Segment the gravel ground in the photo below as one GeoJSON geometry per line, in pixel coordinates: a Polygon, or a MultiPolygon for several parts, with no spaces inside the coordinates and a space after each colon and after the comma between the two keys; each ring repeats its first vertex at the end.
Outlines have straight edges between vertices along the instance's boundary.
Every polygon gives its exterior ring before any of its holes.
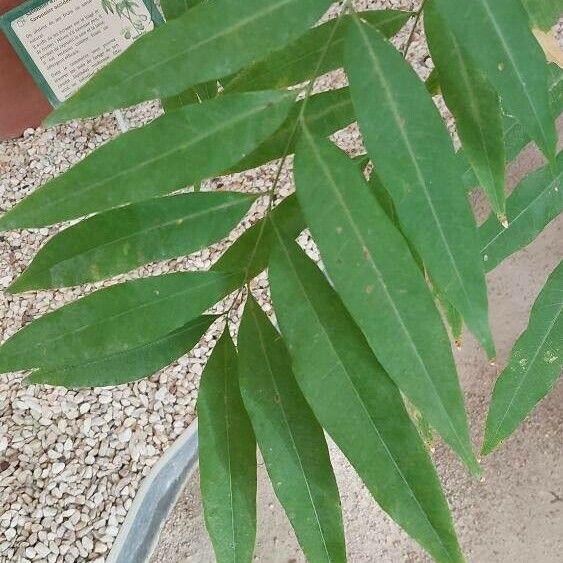
{"type": "MultiPolygon", "coordinates": [[[[192,352],[148,380],[113,388],[72,390],[42,386],[24,386],[21,374],[0,375],[0,563],[37,561],[58,562],[90,561],[103,562],[118,532],[142,479],[163,452],[194,419],[198,380],[214,338],[213,328],[192,352]]],[[[98,146],[119,134],[116,119],[111,115],[45,130],[27,130],[22,138],[0,144],[0,211],[6,210],[49,179],[63,172],[98,146]]],[[[30,320],[103,286],[143,275],[151,275],[187,269],[207,269],[219,256],[229,241],[223,241],[212,248],[184,258],[150,265],[106,282],[72,289],[11,296],[0,291],[0,339],[7,338],[30,320]]],[[[60,227],[0,234],[0,290],[7,287],[29,262],[37,251],[60,227]]],[[[257,170],[208,183],[204,188],[250,191],[263,190],[270,185],[276,166],[268,165],[257,170]]],[[[408,57],[421,76],[426,79],[432,67],[422,33],[415,33],[408,57]]],[[[132,127],[154,119],[161,111],[159,103],[148,103],[126,111],[125,116],[132,127]]],[[[334,138],[353,155],[361,151],[358,129],[352,125],[334,138]]],[[[357,8],[392,8],[413,9],[418,1],[356,1],[357,8]]],[[[270,310],[265,278],[255,280],[253,288],[266,310],[270,310]]],[[[342,85],[343,77],[340,72],[319,80],[318,89],[342,85]]],[[[265,201],[258,201],[244,221],[246,227],[264,212],[265,201]]],[[[293,190],[287,169],[282,176],[280,197],[293,190]]],[[[401,45],[410,28],[409,23],[396,40],[401,45]]],[[[313,257],[316,250],[303,238],[313,257]]]]}

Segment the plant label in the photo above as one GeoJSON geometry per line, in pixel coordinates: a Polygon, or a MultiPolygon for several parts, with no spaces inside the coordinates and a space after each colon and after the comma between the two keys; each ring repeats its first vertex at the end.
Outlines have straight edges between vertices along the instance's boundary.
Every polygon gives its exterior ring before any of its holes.
{"type": "Polygon", "coordinates": [[[154,28],[155,23],[160,23],[162,19],[158,10],[151,0],[31,0],[6,13],[0,20],[2,28],[18,54],[53,106],[57,106],[72,95],[97,71],[123,52],[139,37],[154,28]]]}

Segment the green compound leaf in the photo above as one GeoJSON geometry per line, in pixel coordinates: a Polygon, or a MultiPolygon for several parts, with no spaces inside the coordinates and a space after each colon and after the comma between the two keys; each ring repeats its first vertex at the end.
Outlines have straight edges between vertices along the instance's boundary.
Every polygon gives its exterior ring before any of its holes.
{"type": "Polygon", "coordinates": [[[563,370],[563,264],[562,261],[551,274],[533,306],[527,328],[517,341],[511,353],[508,365],[498,378],[495,386],[487,419],[483,453],[488,454],[504,440],[511,435],[542,398],[548,393],[563,370]]]}
{"type": "Polygon", "coordinates": [[[240,285],[241,274],[227,274],[216,272],[181,272],[130,281],[102,289],[43,316],[26,326],[0,346],[0,373],[38,368],[47,368],[79,365],[98,358],[125,351],[154,341],[194,319],[240,285]]]}
{"type": "Polygon", "coordinates": [[[314,24],[330,6],[330,0],[214,0],[198,6],[176,19],[143,36],[122,54],[97,74],[73,96],[54,111],[47,120],[50,125],[79,117],[89,117],[117,108],[156,98],[164,98],[175,95],[192,86],[229,75],[296,39],[314,24]]]}
{"type": "MultiPolygon", "coordinates": [[[[356,119],[348,87],[313,95],[309,98],[300,122],[316,134],[320,136],[328,136],[351,124],[356,119]]],[[[299,101],[293,107],[283,125],[268,139],[241,161],[231,168],[227,173],[233,173],[255,168],[272,160],[280,158],[286,153],[292,155],[301,133],[301,127],[296,128],[297,121],[300,117],[303,101],[299,101]]]]}
{"type": "Polygon", "coordinates": [[[218,241],[228,235],[249,209],[255,199],[251,196],[226,192],[184,194],[151,200],[123,207],[96,215],[69,228],[54,237],[42,248],[26,271],[10,286],[9,291],[13,293],[35,289],[71,286],[101,280],[151,262],[189,254],[218,241]]]}
{"type": "Polygon", "coordinates": [[[294,372],[301,389],[317,418],[349,460],[380,506],[439,561],[462,561],[451,519],[435,470],[415,427],[411,422],[402,402],[400,393],[378,363],[364,337],[321,272],[292,241],[280,235],[270,261],[269,276],[276,314],[291,357],[294,372]]]}
{"type": "Polygon", "coordinates": [[[458,133],[466,154],[470,161],[478,179],[500,221],[505,223],[505,159],[503,137],[502,114],[499,97],[487,80],[473,65],[456,37],[449,29],[435,7],[434,2],[425,4],[424,17],[424,25],[432,58],[438,69],[442,94],[456,121],[458,133]]]}
{"type": "Polygon", "coordinates": [[[198,421],[200,482],[206,526],[210,536],[218,563],[243,563],[252,561],[256,532],[256,500],[257,478],[256,442],[250,421],[244,407],[238,383],[238,364],[237,353],[226,327],[223,334],[215,346],[202,375],[197,401],[198,421]]]}
{"type": "MultiPolygon", "coordinates": [[[[274,52],[260,61],[240,71],[225,87],[226,92],[273,89],[282,89],[314,78],[315,72],[318,76],[339,68],[343,66],[343,55],[345,38],[352,16],[343,16],[340,21],[333,19],[310,30],[296,41],[280,50],[274,52]],[[320,59],[322,59],[321,67],[317,69],[320,59]],[[328,49],[325,47],[330,42],[328,49]]],[[[358,15],[367,21],[387,37],[391,37],[398,32],[411,16],[411,12],[392,10],[372,10],[360,12],[358,15]]]]}
{"type": "MultiPolygon", "coordinates": [[[[211,269],[215,271],[232,272],[243,271],[245,283],[266,269],[270,255],[273,242],[273,236],[272,227],[269,220],[261,219],[246,231],[234,242],[214,265],[211,269]]],[[[306,227],[305,222],[301,213],[296,196],[292,194],[271,211],[271,217],[275,218],[278,227],[288,234],[289,238],[296,238],[306,227]]]]}
{"type": "Polygon", "coordinates": [[[304,215],[335,288],[368,341],[373,351],[392,379],[473,471],[478,472],[478,467],[471,449],[463,401],[448,337],[430,291],[404,239],[383,211],[357,167],[348,157],[328,141],[312,137],[305,132],[297,152],[294,167],[297,195],[304,215]]]}
{"type": "Polygon", "coordinates": [[[530,30],[527,14],[521,3],[513,0],[434,0],[436,8],[444,18],[451,31],[497,90],[502,100],[504,108],[521,123],[549,160],[553,160],[555,155],[556,135],[554,121],[548,98],[548,70],[543,53],[530,30]]]}
{"type": "Polygon", "coordinates": [[[194,347],[216,318],[212,316],[201,316],[174,331],[148,343],[106,356],[97,357],[83,363],[56,368],[36,370],[24,380],[27,384],[44,384],[74,388],[113,386],[131,382],[148,377],[178,359],[194,347]]]}
{"type": "Polygon", "coordinates": [[[253,426],[257,441],[275,492],[285,510],[307,559],[316,562],[346,562],[346,553],[339,495],[323,431],[302,394],[292,372],[290,359],[280,336],[253,298],[249,296],[241,322],[238,338],[240,387],[245,406],[253,426]]]}
{"type": "Polygon", "coordinates": [[[548,164],[537,170],[522,180],[507,200],[507,212],[509,223],[507,228],[503,228],[493,217],[489,217],[479,229],[479,233],[481,241],[481,254],[486,271],[491,271],[506,258],[533,241],[544,228],[563,211],[563,152],[557,156],[556,174],[548,164]]]}
{"type": "Polygon", "coordinates": [[[233,165],[275,131],[285,119],[293,103],[293,95],[274,92],[259,92],[220,97],[205,103],[190,105],[160,117],[146,127],[128,132],[100,148],[64,174],[52,180],[24,200],[0,219],[0,230],[43,226],[169,193],[223,171],[233,165]]]}
{"type": "Polygon", "coordinates": [[[494,345],[488,322],[488,311],[485,279],[479,253],[477,232],[472,212],[462,185],[459,167],[448,132],[424,85],[394,47],[368,25],[357,19],[357,24],[351,26],[346,56],[346,66],[355,109],[367,149],[381,179],[393,199],[402,229],[421,257],[432,279],[462,316],[467,325],[484,347],[490,357],[494,357],[494,345]]]}

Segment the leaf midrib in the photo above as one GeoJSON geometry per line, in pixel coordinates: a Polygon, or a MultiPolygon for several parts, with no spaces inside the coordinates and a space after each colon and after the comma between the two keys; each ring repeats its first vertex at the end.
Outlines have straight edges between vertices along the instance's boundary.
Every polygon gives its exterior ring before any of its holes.
{"type": "MultiPolygon", "coordinates": [[[[414,500],[438,541],[449,557],[449,552],[437,531],[429,519],[427,514],[398,464],[395,458],[389,449],[386,442],[381,435],[378,428],[362,398],[353,380],[349,375],[347,367],[343,362],[330,336],[327,332],[315,305],[309,298],[304,285],[297,270],[294,265],[288,252],[283,239],[276,228],[275,230],[281,247],[286,255],[287,261],[292,267],[294,278],[297,282],[303,296],[309,305],[317,320],[320,328],[342,371],[349,383],[362,409],[370,422],[372,427],[384,448],[389,458],[401,479],[407,487],[410,495],[414,500]]],[[[333,366],[330,371],[334,370],[336,366],[333,366]]],[[[328,376],[330,372],[324,375],[328,376]]]]}
{"type": "MultiPolygon", "coordinates": [[[[233,481],[231,457],[230,428],[230,412],[228,396],[229,396],[229,378],[228,363],[229,359],[225,349],[223,355],[224,396],[225,414],[225,425],[227,448],[228,471],[229,479],[228,487],[229,489],[229,496],[231,523],[232,541],[234,561],[236,563],[238,554],[237,547],[237,538],[235,522],[234,507],[233,487],[232,483],[233,481]]],[[[224,330],[230,330],[227,325],[224,330]]]]}
{"type": "Polygon", "coordinates": [[[507,234],[517,221],[541,199],[549,196],[552,189],[555,183],[558,182],[563,173],[559,173],[548,185],[547,189],[543,190],[528,203],[514,218],[510,220],[508,227],[498,230],[497,234],[491,239],[487,243],[481,250],[481,255],[485,252],[489,246],[495,242],[498,238],[507,234]]]}
{"type": "MultiPolygon", "coordinates": [[[[256,11],[250,16],[238,19],[236,24],[220,29],[220,31],[206,37],[198,42],[189,45],[188,48],[177,51],[174,55],[160,59],[156,62],[150,65],[145,66],[137,72],[128,74],[126,79],[122,81],[116,86],[112,86],[112,90],[119,89],[123,89],[124,85],[157,68],[178,59],[184,59],[189,56],[190,52],[197,51],[200,47],[204,47],[218,39],[240,32],[241,29],[270,14],[282,9],[286,6],[295,2],[295,0],[280,0],[278,3],[263,10],[256,11]]],[[[187,84],[183,89],[190,87],[187,84]]],[[[175,26],[180,28],[180,23],[175,26]]]]}
{"type": "Polygon", "coordinates": [[[429,208],[444,248],[447,254],[454,273],[458,281],[458,284],[463,293],[468,309],[471,303],[456,262],[449,246],[425,182],[423,173],[419,166],[409,139],[402,125],[396,102],[389,89],[385,75],[383,73],[376,55],[372,48],[371,44],[361,24],[356,20],[357,27],[363,39],[364,44],[379,78],[389,107],[393,115],[394,120],[408,153],[429,208]]]}
{"type": "MultiPolygon", "coordinates": [[[[465,58],[463,54],[457,39],[453,33],[450,33],[451,43],[455,51],[456,56],[458,60],[460,71],[465,88],[465,90],[468,94],[467,98],[469,102],[471,112],[474,117],[474,123],[476,124],[481,146],[483,148],[482,152],[487,164],[487,170],[490,184],[493,189],[493,195],[496,201],[496,205],[500,210],[502,207],[502,199],[498,191],[499,185],[494,176],[492,163],[488,148],[486,136],[482,126],[482,122],[479,118],[484,116],[480,110],[480,106],[476,103],[474,94],[473,83],[470,78],[465,58]]],[[[479,174],[476,170],[476,175],[479,176],[479,174]]]]}
{"type": "MultiPolygon", "coordinates": [[[[192,286],[188,288],[169,294],[161,298],[156,299],[128,309],[117,314],[107,316],[92,323],[81,325],[70,331],[65,332],[57,337],[43,341],[34,345],[32,349],[38,349],[45,348],[47,345],[55,343],[62,339],[73,336],[88,329],[107,322],[114,321],[121,317],[146,308],[155,306],[164,301],[176,298],[180,295],[187,293],[193,290],[200,290],[210,285],[216,284],[217,279],[211,279],[199,285],[192,286]]],[[[16,358],[21,356],[29,352],[27,349],[25,352],[20,352],[15,355],[16,358]]],[[[236,274],[226,274],[226,277],[233,276],[236,274]]],[[[54,314],[62,309],[60,309],[51,313],[54,314]]]]}
{"type": "MultiPolygon", "coordinates": [[[[343,98],[323,108],[319,112],[311,113],[309,116],[305,115],[305,119],[311,124],[313,124],[319,121],[328,115],[344,107],[351,105],[351,98],[343,98]]],[[[344,93],[350,90],[346,87],[331,91],[332,92],[344,93]]],[[[290,129],[288,126],[286,130],[290,129]]]]}
{"type": "MultiPolygon", "coordinates": [[[[225,91],[229,91],[232,84],[237,85],[242,81],[243,85],[245,84],[245,78],[251,87],[265,78],[271,77],[275,78],[276,73],[303,61],[314,55],[322,53],[323,48],[318,48],[306,52],[302,57],[294,58],[282,65],[278,65],[275,69],[258,74],[256,77],[252,78],[252,71],[258,68],[266,66],[265,62],[261,61],[254,66],[248,67],[245,73],[244,69],[240,75],[233,79],[227,86],[225,91]],[[249,81],[248,76],[251,77],[249,81]]],[[[379,31],[383,25],[389,25],[398,20],[404,19],[403,13],[390,15],[387,19],[383,18],[381,21],[377,22],[377,26],[372,22],[367,21],[367,23],[379,31]]],[[[342,47],[345,42],[345,36],[346,28],[342,30],[342,36],[337,39],[332,41],[331,49],[337,50],[342,47]]],[[[349,26],[351,22],[351,17],[347,15],[343,17],[345,26],[349,26]]],[[[364,12],[360,12],[360,17],[365,17],[364,12]]],[[[329,27],[322,30],[330,33],[329,27]]],[[[369,10],[368,13],[370,13],[377,10],[369,10]]],[[[273,52],[269,58],[270,58],[277,52],[273,52]]]]}
{"type": "Polygon", "coordinates": [[[56,373],[61,374],[79,368],[86,367],[97,364],[102,364],[116,359],[121,356],[125,356],[135,352],[142,351],[161,344],[178,336],[181,334],[186,333],[205,325],[206,321],[201,322],[170,332],[155,340],[126,350],[122,350],[81,362],[80,363],[66,364],[59,367],[55,366],[51,368],[40,368],[32,372],[31,376],[42,374],[56,373]]]}
{"type": "Polygon", "coordinates": [[[279,399],[278,405],[290,438],[292,447],[297,458],[306,487],[310,502],[313,509],[316,524],[319,531],[328,561],[332,561],[328,548],[323,528],[322,527],[307,475],[304,469],[302,459],[294,438],[291,425],[290,426],[284,406],[282,395],[280,394],[268,353],[265,344],[261,328],[257,318],[253,310],[251,310],[258,337],[261,350],[275,391],[279,399]]]}
{"type": "MultiPolygon", "coordinates": [[[[415,357],[422,369],[422,372],[429,383],[435,395],[439,399],[438,404],[450,427],[455,437],[458,441],[458,446],[465,455],[469,455],[463,442],[457,432],[449,414],[445,408],[441,397],[412,338],[392,297],[373,258],[370,248],[364,240],[361,232],[357,228],[346,202],[339,190],[330,169],[326,166],[322,158],[318,152],[314,142],[308,130],[304,129],[305,134],[309,139],[309,143],[316,158],[328,181],[336,200],[340,205],[361,247],[366,249],[371,267],[376,276],[380,286],[384,291],[387,302],[389,303],[408,344],[414,353],[415,357]]],[[[471,454],[467,459],[471,459],[471,454]]]]}
{"type": "MultiPolygon", "coordinates": [[[[237,113],[235,119],[222,120],[219,125],[209,129],[205,128],[204,132],[193,137],[189,137],[187,141],[173,146],[175,147],[167,151],[158,153],[156,156],[143,160],[131,167],[125,169],[121,168],[118,172],[92,183],[88,183],[85,187],[80,188],[79,193],[80,197],[90,192],[100,186],[113,182],[122,176],[136,173],[140,170],[152,167],[158,161],[169,157],[177,153],[185,152],[192,146],[196,145],[206,139],[211,138],[216,134],[228,128],[236,127],[237,124],[244,121],[255,114],[261,113],[273,103],[278,103],[285,98],[281,98],[255,106],[249,111],[241,113],[237,113]]],[[[54,197],[44,204],[42,209],[49,209],[56,206],[67,198],[69,194],[65,193],[58,197],[54,197]]],[[[163,123],[162,122],[155,123],[155,127],[163,123]]],[[[130,134],[134,134],[138,131],[131,131],[130,134]]],[[[108,151],[111,145],[106,145],[108,151]]],[[[54,186],[60,185],[58,181],[54,186]]],[[[167,118],[174,119],[174,116],[167,118]]],[[[144,130],[149,131],[150,127],[144,130]]],[[[86,159],[83,163],[89,162],[86,159]]],[[[165,115],[161,119],[166,119],[165,115]]],[[[161,192],[166,193],[166,189],[161,192]]],[[[125,136],[116,140],[123,139],[125,136]]],[[[65,178],[64,174],[61,179],[65,178]]],[[[81,166],[81,163],[76,166],[81,166]]]]}
{"type": "MultiPolygon", "coordinates": [[[[313,126],[324,118],[341,109],[352,104],[350,97],[334,102],[318,111],[304,116],[305,121],[309,127],[313,126]]],[[[287,135],[294,129],[288,122],[292,116],[290,115],[284,124],[270,138],[266,140],[247,156],[250,158],[260,153],[263,147],[279,140],[286,141],[287,135]]],[[[349,91],[348,87],[344,87],[339,89],[330,91],[330,93],[337,92],[349,91]]],[[[238,164],[243,164],[248,158],[245,158],[231,169],[239,169],[238,164]]],[[[322,95],[327,92],[319,94],[322,95]]],[[[312,99],[314,102],[314,95],[312,99]]]]}
{"type": "Polygon", "coordinates": [[[497,35],[512,67],[518,78],[518,84],[522,86],[521,90],[524,94],[534,115],[536,122],[539,126],[545,142],[550,138],[546,133],[545,126],[537,112],[537,108],[533,101],[527,88],[523,87],[526,81],[522,76],[519,68],[515,61],[511,51],[500,26],[494,14],[491,10],[486,0],[477,0],[482,6],[489,18],[493,27],[493,29],[497,35]]]}
{"type": "Polygon", "coordinates": [[[527,365],[526,369],[512,396],[510,401],[507,406],[505,411],[498,423],[493,434],[491,434],[496,438],[500,429],[509,413],[516,398],[519,394],[521,389],[528,377],[531,371],[531,367],[533,366],[543,346],[550,335],[552,330],[559,318],[563,309],[563,301],[560,305],[559,309],[552,320],[547,327],[545,333],[535,351],[531,360],[527,365]]]}
{"type": "Polygon", "coordinates": [[[181,221],[183,222],[196,219],[202,216],[233,207],[241,206],[248,200],[241,200],[224,203],[207,209],[153,225],[144,229],[131,232],[123,236],[108,240],[102,244],[88,246],[68,256],[63,260],[57,262],[48,267],[44,267],[37,269],[31,274],[35,277],[46,272],[50,272],[54,268],[58,268],[78,257],[82,257],[86,256],[92,252],[100,250],[108,246],[114,245],[130,239],[134,239],[154,231],[164,229],[181,221]]]}
{"type": "MultiPolygon", "coordinates": [[[[279,65],[268,72],[260,73],[256,77],[252,78],[252,71],[257,72],[253,69],[266,66],[264,62],[260,62],[256,64],[256,67],[249,67],[246,74],[242,74],[226,86],[226,91],[232,90],[231,85],[235,85],[235,87],[242,81],[244,87],[246,78],[248,84],[252,86],[264,79],[272,76],[275,78],[277,72],[282,71],[287,68],[290,68],[296,64],[301,62],[315,55],[320,54],[325,50],[325,44],[323,46],[306,52],[303,56],[290,59],[289,61],[282,65],[279,65]],[[248,77],[249,75],[251,78],[249,81],[248,77]]],[[[344,43],[344,36],[332,41],[330,49],[336,49],[344,43]]],[[[322,31],[330,33],[330,29],[327,28],[322,31]]],[[[336,18],[333,23],[336,23],[336,18]]],[[[276,54],[275,51],[272,55],[276,54]]]]}

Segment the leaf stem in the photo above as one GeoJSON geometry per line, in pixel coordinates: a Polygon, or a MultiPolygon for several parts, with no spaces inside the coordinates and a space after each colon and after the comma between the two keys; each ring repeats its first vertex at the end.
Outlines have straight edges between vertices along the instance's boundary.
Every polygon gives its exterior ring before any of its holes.
{"type": "Polygon", "coordinates": [[[426,0],[422,0],[419,8],[415,14],[414,22],[406,42],[403,48],[403,57],[406,59],[408,52],[414,38],[414,33],[417,27],[419,22],[422,15],[426,0]]]}
{"type": "Polygon", "coordinates": [[[303,102],[298,115],[295,120],[293,128],[289,137],[282,157],[280,161],[271,187],[268,193],[269,197],[269,210],[272,209],[275,192],[278,185],[281,174],[289,153],[289,150],[301,123],[320,70],[333,39],[341,23],[343,15],[349,11],[354,9],[351,0],[346,0],[343,5],[336,24],[333,28],[329,37],[325,44],[317,63],[313,75],[309,81],[304,93],[303,102]]]}
{"type": "MultiPolygon", "coordinates": [[[[288,157],[290,148],[299,127],[302,121],[309,99],[311,95],[321,67],[334,37],[341,23],[343,15],[350,11],[354,11],[352,0],[345,0],[339,15],[338,20],[331,33],[324,47],[312,76],[304,90],[303,102],[298,115],[295,120],[294,125],[287,142],[282,156],[279,162],[271,188],[264,195],[268,197],[268,208],[260,226],[260,232],[249,263],[251,263],[259,243],[262,237],[267,224],[267,218],[273,207],[275,192],[278,186],[283,168],[288,157]]],[[[231,320],[230,315],[235,305],[238,301],[245,288],[250,292],[250,287],[248,281],[244,286],[240,288],[228,310],[222,314],[227,317],[227,321],[231,320]]]]}

